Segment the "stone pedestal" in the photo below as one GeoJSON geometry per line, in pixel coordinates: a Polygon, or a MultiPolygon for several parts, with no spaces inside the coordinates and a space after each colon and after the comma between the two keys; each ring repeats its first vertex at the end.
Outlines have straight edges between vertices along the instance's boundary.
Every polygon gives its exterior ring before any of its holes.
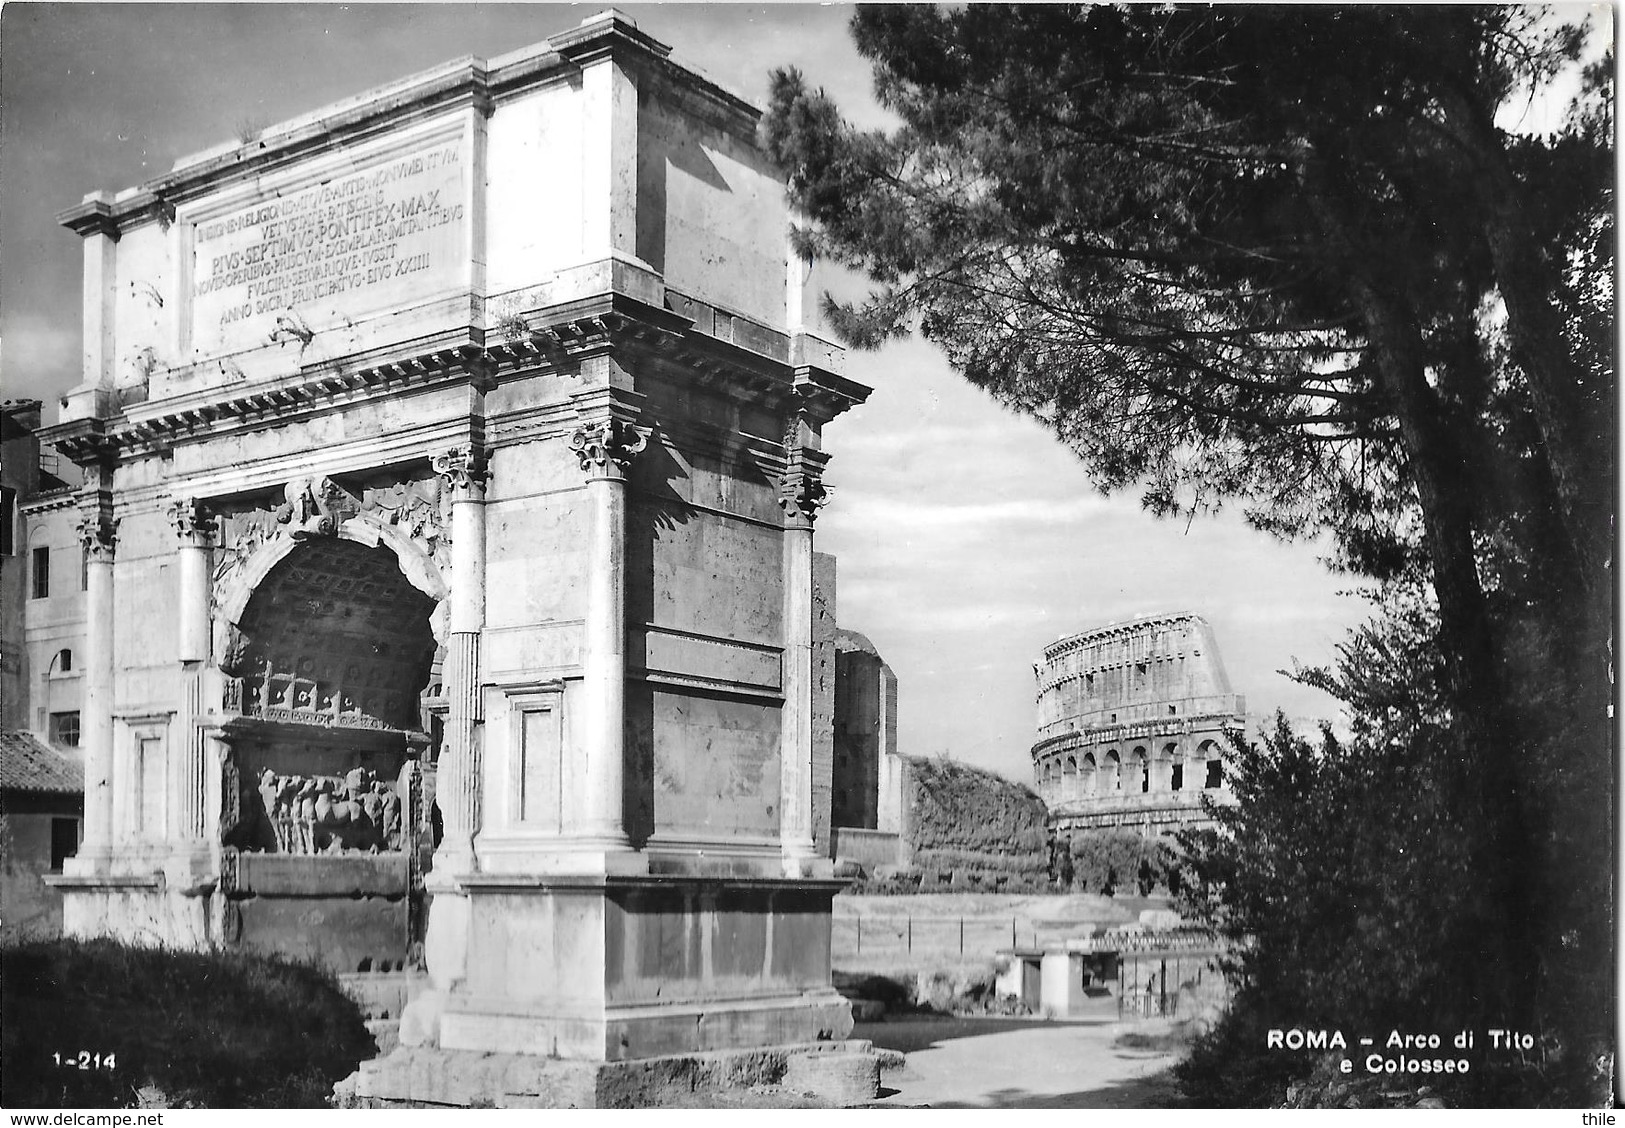
{"type": "Polygon", "coordinates": [[[753,1046],[843,1039],[851,1030],[849,1007],[829,984],[830,900],[844,883],[832,881],[739,880],[638,876],[586,880],[497,878],[493,876],[463,879],[470,902],[468,973],[464,989],[446,998],[439,1029],[440,1048],[610,1061],[753,1046]]]}

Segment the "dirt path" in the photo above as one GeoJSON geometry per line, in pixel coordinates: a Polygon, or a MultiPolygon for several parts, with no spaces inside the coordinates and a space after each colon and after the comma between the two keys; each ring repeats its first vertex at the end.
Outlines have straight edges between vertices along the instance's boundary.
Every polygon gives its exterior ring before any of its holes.
{"type": "Polygon", "coordinates": [[[1114,1048],[1113,1041],[1122,1028],[1111,1022],[1054,1022],[1031,1019],[968,1018],[964,1019],[913,1019],[859,1025],[852,1035],[906,1053],[908,1065],[903,1071],[887,1071],[882,1078],[883,1105],[945,1108],[1180,1108],[1179,1096],[1165,1071],[1178,1059],[1174,1053],[1114,1048]]]}

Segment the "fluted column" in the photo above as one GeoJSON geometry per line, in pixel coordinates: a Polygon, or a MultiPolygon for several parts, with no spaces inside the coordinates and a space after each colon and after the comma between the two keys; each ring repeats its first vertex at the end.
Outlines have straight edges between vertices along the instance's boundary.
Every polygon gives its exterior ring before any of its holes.
{"type": "Polygon", "coordinates": [[[480,644],[485,614],[485,483],[487,475],[480,453],[470,445],[460,445],[434,455],[432,464],[450,498],[452,568],[447,649],[442,681],[447,699],[447,718],[437,773],[437,800],[442,817],[443,835],[436,857],[437,867],[456,874],[474,868],[473,841],[480,829],[482,772],[477,727],[480,717],[480,644]]]}
{"type": "Polygon", "coordinates": [[[177,719],[178,748],[175,755],[173,781],[173,839],[184,845],[194,845],[207,839],[206,803],[207,789],[207,736],[197,723],[206,713],[203,702],[203,667],[210,659],[211,554],[215,536],[215,520],[195,498],[180,498],[171,503],[169,513],[177,533],[178,583],[177,613],[179,620],[178,659],[182,665],[183,708],[177,719]]]}
{"type": "Polygon", "coordinates": [[[781,489],[780,503],[786,515],[783,539],[783,620],[784,646],[781,677],[784,700],[781,722],[781,757],[780,844],[786,872],[797,876],[815,853],[812,819],[812,759],[813,737],[812,698],[813,643],[812,568],[814,519],[827,496],[821,481],[823,458],[817,451],[794,445],[781,489]]]}
{"type": "Polygon", "coordinates": [[[625,629],[626,473],[634,457],[643,450],[647,440],[636,428],[613,416],[582,424],[570,442],[588,479],[590,527],[587,567],[588,590],[583,649],[584,714],[579,727],[586,762],[582,838],[608,849],[628,848],[624,804],[626,633],[625,629]]]}
{"type": "Polygon", "coordinates": [[[86,619],[84,695],[81,716],[81,738],[85,761],[84,838],[79,855],[87,861],[107,858],[111,853],[114,827],[113,752],[114,611],[115,607],[114,566],[117,522],[110,516],[110,506],[104,503],[86,511],[77,528],[86,554],[86,619]]]}

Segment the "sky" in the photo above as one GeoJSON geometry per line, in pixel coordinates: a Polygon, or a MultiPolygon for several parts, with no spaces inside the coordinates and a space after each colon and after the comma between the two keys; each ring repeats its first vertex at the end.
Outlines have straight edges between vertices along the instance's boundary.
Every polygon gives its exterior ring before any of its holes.
{"type": "MultiPolygon", "coordinates": [[[[1284,545],[1247,528],[1235,512],[1185,523],[1154,520],[1132,496],[1102,497],[1073,456],[1032,420],[1011,414],[954,373],[931,345],[909,340],[848,357],[847,375],[876,389],[868,402],[825,428],[832,499],[817,523],[816,546],[839,557],[838,620],[869,637],[899,678],[899,745],[903,754],[953,757],[1028,783],[1035,716],[1033,667],[1050,641],[1141,614],[1192,610],[1213,624],[1232,685],[1255,716],[1334,717],[1336,702],[1277,671],[1333,661],[1335,645],[1368,611],[1351,578],[1330,574],[1315,543],[1284,545]]],[[[604,5],[130,5],[6,3],[0,11],[0,396],[43,398],[52,422],[56,396],[79,381],[81,256],[79,239],[53,218],[91,191],[123,189],[170,170],[175,159],[461,55],[497,56],[571,27],[604,5]]],[[[621,5],[644,31],[673,46],[673,58],[761,106],[772,67],[794,65],[834,94],[852,120],[869,127],[887,120],[871,97],[868,67],[851,46],[844,5],[621,5]]]]}

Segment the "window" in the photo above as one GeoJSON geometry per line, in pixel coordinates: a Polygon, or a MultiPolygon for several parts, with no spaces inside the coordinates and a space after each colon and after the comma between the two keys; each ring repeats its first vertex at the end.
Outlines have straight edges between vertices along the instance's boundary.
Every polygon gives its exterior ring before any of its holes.
{"type": "Polygon", "coordinates": [[[0,487],[0,555],[10,556],[15,554],[15,518],[16,490],[10,487],[0,487]]]}
{"type": "Polygon", "coordinates": [[[35,547],[32,553],[32,599],[49,598],[50,578],[49,560],[50,552],[48,547],[35,547]]]}
{"type": "Polygon", "coordinates": [[[78,711],[54,713],[50,715],[50,738],[52,742],[70,747],[78,747],[80,742],[80,715],[78,711]]]}
{"type": "Polygon", "coordinates": [[[76,855],[79,842],[79,820],[75,818],[61,817],[51,819],[51,870],[56,873],[62,870],[65,859],[76,855]]]}
{"type": "Polygon", "coordinates": [[[58,673],[70,673],[73,669],[73,655],[71,649],[65,648],[57,653],[54,665],[54,671],[58,673]]]}

